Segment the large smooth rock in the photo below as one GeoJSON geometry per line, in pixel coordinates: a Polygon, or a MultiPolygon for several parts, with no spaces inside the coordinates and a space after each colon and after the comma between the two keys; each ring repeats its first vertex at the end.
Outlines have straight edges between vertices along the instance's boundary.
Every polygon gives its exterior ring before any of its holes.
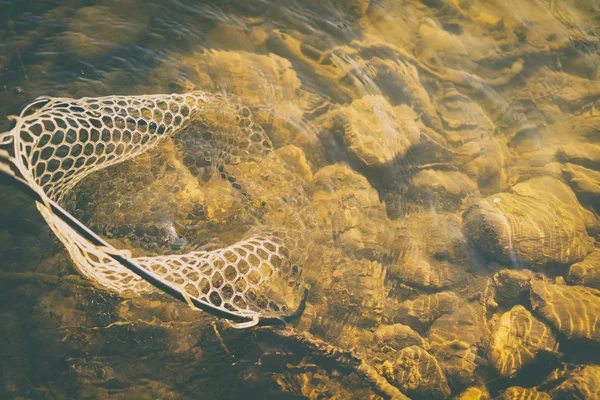
{"type": "Polygon", "coordinates": [[[407,300],[401,303],[397,306],[390,305],[390,309],[385,311],[387,318],[400,323],[408,325],[414,329],[421,332],[426,331],[433,322],[443,315],[456,311],[462,302],[459,296],[455,292],[446,291],[433,294],[426,294],[420,295],[412,300],[407,300]]]}
{"type": "Polygon", "coordinates": [[[555,335],[548,326],[535,318],[523,306],[517,305],[501,316],[492,332],[489,351],[489,356],[492,366],[503,376],[514,376],[524,367],[528,366],[535,362],[538,354],[543,351],[554,351],[557,346],[555,335]]]}
{"type": "Polygon", "coordinates": [[[577,199],[569,187],[557,179],[546,176],[532,179],[514,186],[509,193],[499,193],[482,200],[467,210],[463,216],[465,232],[480,248],[506,263],[523,267],[540,268],[549,264],[569,264],[583,259],[593,248],[594,240],[588,236],[586,228],[594,222],[594,217],[578,203],[577,199]]]}
{"type": "Polygon", "coordinates": [[[582,339],[600,342],[600,319],[596,316],[600,315],[600,291],[580,286],[570,286],[553,284],[543,280],[533,280],[531,284],[531,305],[533,310],[545,318],[555,328],[568,339],[582,339]]]}

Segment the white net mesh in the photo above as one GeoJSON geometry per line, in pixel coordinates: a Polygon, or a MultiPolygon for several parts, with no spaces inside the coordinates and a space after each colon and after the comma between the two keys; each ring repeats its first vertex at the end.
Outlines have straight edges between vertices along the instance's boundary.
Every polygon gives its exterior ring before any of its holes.
{"type": "MultiPolygon", "coordinates": [[[[25,181],[45,200],[64,206],[74,202],[73,190],[85,177],[150,151],[165,139],[188,129],[195,133],[194,140],[182,139],[185,147],[192,150],[199,142],[204,144],[188,155],[192,173],[199,174],[199,160],[204,160],[243,193],[243,188],[229,174],[243,160],[260,160],[272,152],[271,143],[262,128],[253,122],[250,110],[244,107],[233,107],[235,115],[227,117],[236,122],[219,129],[211,129],[209,137],[197,136],[211,119],[231,109],[230,103],[218,97],[210,97],[200,92],[182,95],[118,96],[76,99],[60,98],[39,98],[21,113],[13,130],[0,136],[0,144],[12,141],[14,152],[13,162],[25,181]]],[[[303,296],[302,267],[309,246],[300,222],[292,229],[280,227],[257,228],[237,243],[215,250],[132,258],[128,251],[120,253],[187,298],[192,298],[216,309],[251,318],[286,316],[301,304],[303,296]]],[[[111,257],[118,250],[94,245],[53,212],[47,202],[39,202],[38,208],[50,227],[65,246],[81,273],[105,288],[123,294],[130,292],[141,294],[156,291],[155,287],[111,257]]]]}

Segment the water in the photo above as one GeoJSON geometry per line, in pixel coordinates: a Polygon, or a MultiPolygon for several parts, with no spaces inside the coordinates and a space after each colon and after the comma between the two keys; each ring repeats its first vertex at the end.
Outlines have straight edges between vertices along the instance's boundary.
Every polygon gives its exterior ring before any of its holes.
{"type": "MultiPolygon", "coordinates": [[[[380,386],[374,385],[344,357],[335,358],[310,343],[266,330],[233,330],[225,323],[162,296],[133,297],[107,292],[81,277],[31,201],[10,186],[0,186],[0,398],[375,398],[399,390],[413,398],[448,398],[468,390],[488,390],[493,398],[513,386],[538,389],[558,398],[572,393],[559,382],[598,362],[597,308],[600,284],[595,243],[598,232],[600,141],[599,5],[595,1],[539,0],[515,1],[215,1],[0,1],[0,133],[13,127],[8,118],[38,96],[88,97],[204,91],[251,110],[253,121],[264,129],[275,151],[271,158],[231,160],[212,139],[239,131],[224,107],[203,126],[164,142],[150,153],[84,179],[66,202],[70,211],[114,245],[144,256],[229,246],[260,227],[301,230],[302,252],[297,261],[311,290],[304,316],[292,325],[296,332],[309,331],[312,339],[353,352],[374,370],[380,386]],[[220,154],[223,171],[215,167],[214,154],[220,154]],[[381,390],[382,381],[397,389],[381,390]],[[521,362],[509,357],[522,351],[521,362]]],[[[585,381],[599,380],[596,369],[586,369],[585,381]]]]}

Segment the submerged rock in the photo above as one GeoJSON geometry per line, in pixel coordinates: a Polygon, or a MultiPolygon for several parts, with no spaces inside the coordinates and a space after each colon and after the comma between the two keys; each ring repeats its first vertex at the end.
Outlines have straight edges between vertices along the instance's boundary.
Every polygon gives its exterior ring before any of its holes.
{"type": "Polygon", "coordinates": [[[499,396],[494,399],[499,400],[513,400],[517,399],[530,400],[552,400],[551,396],[544,392],[540,392],[535,389],[529,389],[517,386],[514,386],[507,389],[499,396]]]}
{"type": "Polygon", "coordinates": [[[414,202],[428,207],[445,210],[457,210],[466,201],[471,197],[478,197],[479,193],[476,183],[463,173],[455,171],[424,170],[417,173],[412,179],[408,186],[407,197],[414,202]]]}
{"type": "Polygon", "coordinates": [[[570,376],[561,384],[550,392],[552,398],[560,400],[565,399],[572,399],[583,400],[600,398],[600,366],[591,365],[584,368],[580,371],[570,376]]]}
{"type": "Polygon", "coordinates": [[[573,264],[570,268],[567,276],[567,280],[570,284],[587,286],[600,290],[600,250],[596,249],[583,260],[577,263],[573,264]]]}
{"type": "Polygon", "coordinates": [[[375,261],[371,262],[365,259],[358,261],[346,259],[334,268],[331,286],[325,292],[328,299],[328,317],[338,321],[349,322],[365,326],[373,326],[380,322],[383,312],[383,305],[385,301],[386,291],[384,286],[385,270],[381,264],[375,261]]]}
{"type": "Polygon", "coordinates": [[[572,164],[565,164],[562,171],[571,186],[577,197],[581,202],[595,209],[597,213],[600,209],[600,172],[576,165],[572,164]]]}
{"type": "Polygon", "coordinates": [[[390,275],[401,282],[412,287],[440,290],[462,286],[469,280],[466,270],[472,267],[471,263],[472,259],[468,248],[466,239],[462,232],[460,219],[452,214],[438,213],[432,211],[428,212],[411,214],[402,221],[402,227],[393,248],[398,252],[398,260],[390,266],[390,275]]]}
{"type": "Polygon", "coordinates": [[[583,146],[580,144],[571,143],[559,148],[556,154],[556,158],[560,161],[579,165],[595,170],[600,170],[600,146],[592,143],[587,143],[583,146]]]}
{"type": "Polygon", "coordinates": [[[62,37],[62,43],[84,60],[96,60],[117,49],[122,46],[136,43],[145,33],[152,14],[152,7],[144,6],[143,2],[137,0],[130,2],[125,5],[117,1],[109,0],[96,5],[78,9],[73,17],[68,30],[62,37]]]}
{"type": "Polygon", "coordinates": [[[485,386],[474,386],[470,387],[457,396],[456,400],[489,400],[490,396],[489,392],[485,386]]]}
{"type": "Polygon", "coordinates": [[[412,397],[418,398],[435,399],[446,399],[450,394],[450,390],[445,376],[437,360],[424,349],[417,346],[410,346],[401,350],[393,362],[388,361],[383,366],[383,374],[389,381],[412,397]]]}
{"type": "Polygon", "coordinates": [[[340,135],[349,153],[365,167],[383,167],[397,159],[402,158],[413,145],[418,143],[420,131],[418,126],[415,122],[417,115],[412,109],[406,106],[393,107],[381,96],[370,95],[353,101],[351,105],[342,107],[338,111],[334,111],[331,124],[328,128],[336,135],[340,135]]]}
{"type": "Polygon", "coordinates": [[[344,164],[335,164],[323,168],[316,172],[309,188],[312,195],[312,205],[315,211],[318,224],[327,228],[332,231],[334,241],[343,249],[353,254],[369,254],[380,255],[389,251],[393,233],[389,225],[384,205],[380,202],[378,194],[365,177],[359,174],[344,164]]]}
{"type": "Polygon", "coordinates": [[[405,324],[421,332],[426,331],[430,325],[443,315],[456,311],[462,302],[461,298],[455,293],[449,292],[441,292],[433,294],[424,294],[417,297],[413,300],[408,300],[401,303],[396,307],[391,307],[386,313],[388,319],[405,324]]]}
{"type": "Polygon", "coordinates": [[[515,270],[504,269],[495,274],[492,279],[494,301],[499,304],[515,305],[526,299],[529,294],[530,286],[530,282],[533,278],[533,273],[528,270],[519,271],[515,270]]]}
{"type": "Polygon", "coordinates": [[[388,346],[396,351],[406,347],[413,346],[417,346],[427,349],[429,346],[421,336],[408,325],[398,324],[392,325],[380,325],[375,331],[375,337],[379,346],[388,346]]]}
{"type": "Polygon", "coordinates": [[[555,328],[568,339],[579,339],[600,342],[600,321],[597,317],[600,313],[600,291],[594,289],[578,286],[570,286],[553,284],[543,280],[532,280],[531,285],[531,305],[533,310],[542,316],[555,328]]]}
{"type": "Polygon", "coordinates": [[[586,228],[595,218],[579,204],[574,194],[567,185],[552,177],[538,177],[514,186],[509,193],[499,193],[484,199],[467,210],[463,216],[466,233],[479,247],[506,263],[535,268],[545,267],[549,264],[566,264],[582,260],[593,248],[594,240],[588,236],[586,228]],[[551,217],[560,215],[560,219],[551,217]]]}
{"type": "Polygon", "coordinates": [[[485,318],[485,307],[475,302],[462,305],[455,313],[444,315],[435,321],[431,327],[428,336],[431,346],[431,352],[435,356],[446,375],[450,384],[454,388],[473,383],[475,370],[477,366],[477,358],[478,350],[489,335],[489,331],[485,318]]]}
{"type": "Polygon", "coordinates": [[[532,316],[523,306],[518,305],[502,315],[493,330],[491,337],[489,352],[490,361],[495,369],[503,376],[514,376],[523,368],[535,362],[538,354],[543,351],[555,351],[557,343],[553,333],[549,327],[532,316]]]}

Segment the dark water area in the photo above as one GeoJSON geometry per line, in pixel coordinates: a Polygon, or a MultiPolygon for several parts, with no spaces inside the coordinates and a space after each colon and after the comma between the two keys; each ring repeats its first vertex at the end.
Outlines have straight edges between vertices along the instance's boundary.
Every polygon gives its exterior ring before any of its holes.
{"type": "MultiPolygon", "coordinates": [[[[284,237],[260,267],[289,268],[292,279],[310,287],[304,314],[286,327],[231,328],[230,324],[141,284],[115,283],[85,269],[88,255],[74,256],[71,236],[54,235],[63,228],[21,191],[0,183],[0,399],[302,399],[352,399],[403,398],[427,399],[600,398],[600,219],[600,4],[593,0],[485,0],[171,1],[114,0],[0,1],[0,132],[13,131],[16,115],[39,96],[65,99],[77,111],[81,104],[69,99],[194,93],[205,100],[199,120],[136,155],[95,171],[62,194],[43,178],[44,170],[34,179],[48,195],[115,248],[129,251],[138,260],[166,255],[215,254],[257,235],[284,237]]],[[[250,259],[239,256],[232,279],[216,261],[208,286],[226,302],[225,281],[237,279],[250,259]]],[[[70,144],[66,152],[92,141],[96,155],[123,142],[128,129],[70,144]]],[[[267,301],[296,308],[299,296],[273,278],[267,301]]],[[[203,271],[187,270],[198,278],[189,288],[170,275],[165,279],[200,297],[203,271]]],[[[0,148],[14,154],[10,135],[0,134],[0,148]]],[[[64,159],[57,134],[49,158],[64,159]]],[[[155,113],[143,120],[144,129],[157,121],[155,113]]],[[[32,172],[40,156],[31,156],[32,172]]],[[[183,111],[183,99],[172,106],[183,111]]]]}

